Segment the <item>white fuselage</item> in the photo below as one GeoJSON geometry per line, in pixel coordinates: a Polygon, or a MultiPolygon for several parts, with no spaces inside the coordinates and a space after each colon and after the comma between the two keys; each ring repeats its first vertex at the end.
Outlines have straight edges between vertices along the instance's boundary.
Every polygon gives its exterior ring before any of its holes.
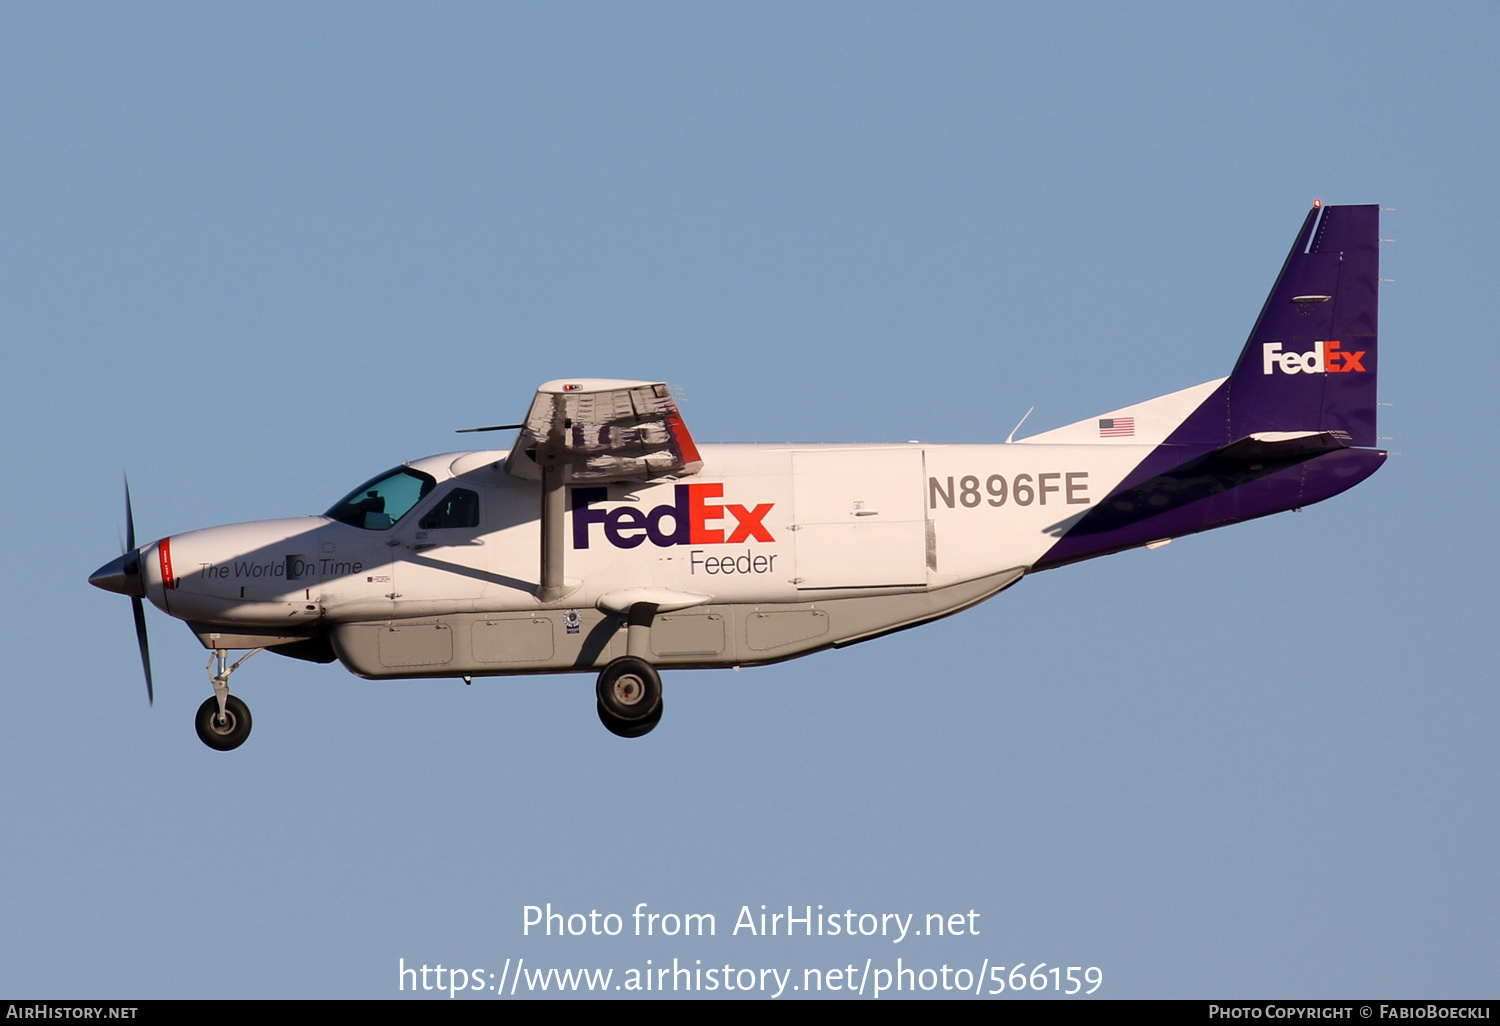
{"type": "MultiPolygon", "coordinates": [[[[1151,449],[1151,445],[1070,445],[1064,444],[807,446],[806,445],[705,445],[703,472],[682,480],[572,487],[565,537],[565,574],[571,589],[559,606],[592,607],[609,592],[644,587],[703,596],[714,604],[772,604],[937,589],[1033,564],[1079,514],[1091,508],[1151,449]]],[[[188,532],[166,539],[167,570],[158,551],[145,560],[148,598],[174,617],[207,623],[268,628],[477,612],[538,610],[539,545],[538,486],[505,473],[501,452],[444,454],[408,464],[436,478],[437,487],[391,528],[371,531],[318,516],[255,522],[188,532]],[[479,527],[423,529],[423,514],[459,486],[479,495],[479,527]]]]}

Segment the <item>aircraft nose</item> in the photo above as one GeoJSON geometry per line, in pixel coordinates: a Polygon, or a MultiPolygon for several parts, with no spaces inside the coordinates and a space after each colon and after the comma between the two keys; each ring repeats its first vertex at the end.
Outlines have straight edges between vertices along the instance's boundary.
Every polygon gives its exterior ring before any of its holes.
{"type": "Polygon", "coordinates": [[[89,578],[89,583],[105,591],[139,598],[144,596],[145,589],[140,570],[140,555],[139,550],[126,553],[100,567],[89,578]]]}

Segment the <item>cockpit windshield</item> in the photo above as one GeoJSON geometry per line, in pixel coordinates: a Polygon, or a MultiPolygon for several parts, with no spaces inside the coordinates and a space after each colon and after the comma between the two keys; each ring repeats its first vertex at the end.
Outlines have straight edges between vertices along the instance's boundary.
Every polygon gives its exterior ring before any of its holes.
{"type": "Polygon", "coordinates": [[[400,467],[380,475],[361,485],[325,513],[328,518],[367,530],[388,530],[435,487],[435,478],[407,467],[400,467]]]}

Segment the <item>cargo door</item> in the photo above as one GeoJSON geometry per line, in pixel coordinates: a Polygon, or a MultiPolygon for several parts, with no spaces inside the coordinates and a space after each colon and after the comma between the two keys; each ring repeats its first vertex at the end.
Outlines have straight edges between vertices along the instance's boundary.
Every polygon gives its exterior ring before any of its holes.
{"type": "Polygon", "coordinates": [[[811,451],[793,454],[795,534],[799,589],[909,586],[926,584],[926,530],[922,488],[922,450],[904,449],[811,451]]]}

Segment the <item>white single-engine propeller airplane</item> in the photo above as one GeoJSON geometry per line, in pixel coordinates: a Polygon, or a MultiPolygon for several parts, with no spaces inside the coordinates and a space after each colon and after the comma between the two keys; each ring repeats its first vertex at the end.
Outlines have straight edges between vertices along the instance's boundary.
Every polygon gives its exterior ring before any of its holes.
{"type": "Polygon", "coordinates": [[[149,698],[152,685],[142,600],[185,622],[208,650],[213,691],[196,714],[199,737],[215,750],[235,749],[251,732],[250,710],[227,689],[231,674],[257,650],[344,666],[369,680],[597,671],[598,717],[618,736],[643,736],[663,714],[659,668],[748,667],[849,645],[961,611],[1006,589],[1029,573],[1296,508],[1339,494],[1375,472],[1387,455],[1375,447],[1379,207],[1313,205],[1233,371],[1223,378],[1006,444],[696,445],[662,382],[572,378],[542,384],[510,450],[460,452],[411,461],[358,486],[324,514],[195,530],[137,547],[127,488],[127,551],[89,577],[96,587],[131,597],[149,698]]]}

